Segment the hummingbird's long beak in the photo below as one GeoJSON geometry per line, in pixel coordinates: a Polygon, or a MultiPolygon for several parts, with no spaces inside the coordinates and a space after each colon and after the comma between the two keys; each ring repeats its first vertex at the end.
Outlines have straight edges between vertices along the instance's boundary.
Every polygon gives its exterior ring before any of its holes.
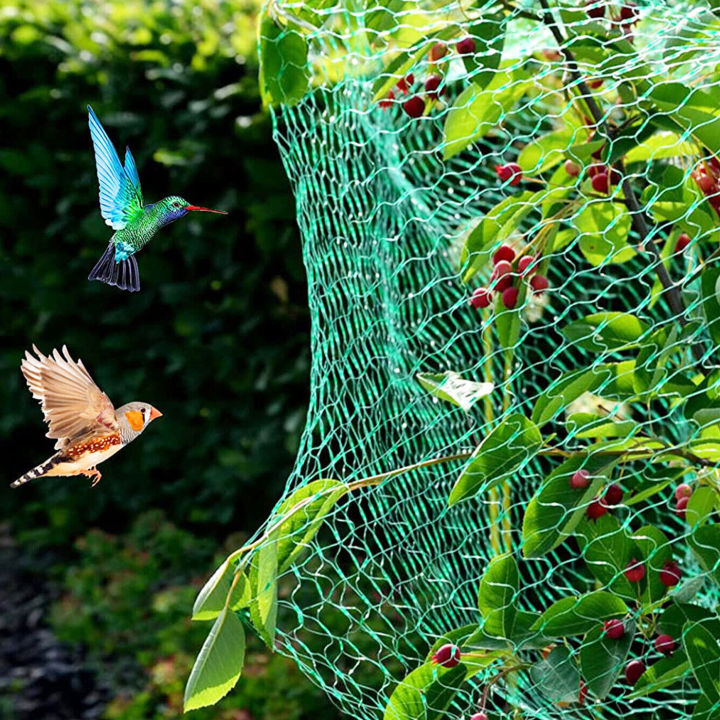
{"type": "Polygon", "coordinates": [[[219,214],[229,214],[225,211],[217,210],[204,207],[200,206],[191,205],[187,205],[185,209],[188,211],[198,211],[214,213],[219,214]]]}

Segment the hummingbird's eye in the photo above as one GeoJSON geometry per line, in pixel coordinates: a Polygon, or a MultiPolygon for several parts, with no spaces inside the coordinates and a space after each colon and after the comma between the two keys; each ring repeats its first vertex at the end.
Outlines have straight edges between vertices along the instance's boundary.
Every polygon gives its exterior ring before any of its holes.
{"type": "Polygon", "coordinates": [[[177,201],[176,200],[173,204],[174,207],[178,209],[182,207],[181,203],[177,201]]]}

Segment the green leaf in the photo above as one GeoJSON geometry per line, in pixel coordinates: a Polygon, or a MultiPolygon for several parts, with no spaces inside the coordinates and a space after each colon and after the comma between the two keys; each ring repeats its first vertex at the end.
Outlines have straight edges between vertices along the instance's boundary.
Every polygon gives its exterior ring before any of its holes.
{"type": "Polygon", "coordinates": [[[214,704],[229,692],[236,684],[243,667],[245,648],[245,633],[241,622],[234,612],[224,608],[218,616],[196,660],[186,686],[184,700],[184,712],[214,704]]]}
{"type": "Polygon", "coordinates": [[[624,163],[629,164],[637,162],[645,163],[649,161],[675,157],[684,157],[696,155],[699,151],[696,144],[671,131],[662,131],[656,133],[627,152],[624,163]]]}
{"type": "Polygon", "coordinates": [[[716,524],[702,525],[696,529],[688,536],[687,541],[693,553],[704,571],[708,573],[717,584],[720,585],[720,525],[716,524]]]}
{"type": "MultiPolygon", "coordinates": [[[[690,666],[684,651],[678,649],[673,654],[650,665],[636,683],[631,694],[627,696],[629,700],[644,696],[663,688],[674,684],[684,678],[690,670],[690,666]]],[[[674,637],[680,637],[680,633],[674,637]]]]}
{"type": "Polygon", "coordinates": [[[691,720],[718,720],[720,717],[720,700],[717,698],[711,698],[704,694],[699,697],[692,714],[691,720]]]}
{"type": "Polygon", "coordinates": [[[690,497],[686,510],[686,515],[685,520],[689,527],[692,528],[705,524],[715,509],[716,501],[718,497],[715,490],[707,486],[703,486],[696,489],[690,497]]]}
{"type": "Polygon", "coordinates": [[[634,623],[630,621],[625,621],[625,634],[618,640],[607,638],[603,626],[599,624],[594,627],[585,635],[580,651],[580,665],[582,676],[590,690],[600,699],[606,698],[621,673],[634,636],[634,623]]]}
{"type": "MultiPolygon", "coordinates": [[[[426,662],[431,662],[434,653],[442,646],[446,644],[454,644],[462,647],[478,630],[478,623],[472,623],[452,630],[440,636],[432,645],[426,657],[426,662]]],[[[498,644],[496,647],[500,647],[498,644]]]]}
{"type": "Polygon", "coordinates": [[[671,542],[663,532],[655,526],[647,525],[634,532],[631,537],[639,553],[637,560],[644,560],[646,572],[643,582],[642,601],[644,605],[651,605],[663,598],[667,591],[667,587],[660,581],[660,573],[665,563],[672,559],[672,547],[671,542]]]}
{"type": "Polygon", "coordinates": [[[628,438],[642,431],[642,426],[633,420],[615,421],[590,413],[574,413],[567,417],[566,426],[568,433],[578,438],[628,438]]]}
{"type": "Polygon", "coordinates": [[[720,278],[720,268],[714,267],[706,267],[701,276],[701,287],[703,302],[703,309],[707,323],[706,327],[710,334],[713,341],[716,345],[720,344],[720,303],[718,293],[720,278]]]}
{"type": "Polygon", "coordinates": [[[595,520],[582,519],[575,532],[585,563],[592,574],[601,584],[621,597],[631,600],[636,598],[636,591],[624,575],[624,571],[632,556],[634,545],[613,515],[607,514],[595,520]]]}
{"type": "Polygon", "coordinates": [[[485,15],[467,27],[467,34],[473,37],[476,43],[476,48],[481,48],[484,52],[480,63],[475,53],[462,56],[463,63],[475,84],[481,89],[485,88],[493,78],[500,64],[505,38],[505,30],[503,26],[504,14],[498,13],[485,15]]]}
{"type": "Polygon", "coordinates": [[[560,411],[564,410],[581,395],[586,392],[593,392],[601,388],[606,396],[617,394],[633,394],[632,383],[634,364],[631,362],[599,364],[587,369],[570,371],[551,383],[538,397],[532,412],[531,418],[537,426],[541,427],[556,416],[560,411]]]}
{"type": "Polygon", "coordinates": [[[536,426],[521,414],[511,414],[501,420],[499,425],[488,434],[474,452],[469,462],[463,470],[451,492],[448,504],[453,505],[478,493],[485,492],[499,484],[510,475],[518,470],[533,458],[542,445],[542,438],[536,426]]]}
{"type": "Polygon", "coordinates": [[[478,607],[483,618],[483,630],[490,634],[506,638],[512,638],[515,630],[516,610],[516,598],[519,588],[519,570],[513,555],[507,554],[495,558],[490,562],[480,581],[478,595],[478,607]]]}
{"type": "Polygon", "coordinates": [[[445,160],[454,156],[485,135],[499,122],[501,118],[513,108],[533,82],[524,70],[517,69],[513,71],[496,71],[492,80],[484,90],[474,83],[468,86],[457,98],[447,115],[444,128],[443,147],[443,155],[445,160]]]}
{"type": "Polygon", "coordinates": [[[523,553],[525,557],[539,557],[558,546],[573,532],[584,516],[588,505],[606,482],[609,472],[619,458],[596,455],[573,457],[565,461],[547,477],[529,503],[523,519],[522,535],[523,541],[523,553]],[[581,468],[587,470],[591,478],[591,482],[585,490],[572,490],[569,484],[571,476],[581,468]]]}
{"type": "Polygon", "coordinates": [[[273,649],[276,630],[277,614],[277,597],[278,591],[277,582],[278,566],[277,541],[273,539],[262,544],[251,562],[249,578],[252,593],[252,597],[249,608],[251,621],[260,636],[269,648],[273,649]]]}
{"type": "Polygon", "coordinates": [[[517,161],[523,170],[524,175],[531,175],[539,174],[555,166],[565,159],[565,153],[571,142],[575,142],[583,131],[572,127],[565,127],[541,136],[526,145],[519,154],[517,161]]]}
{"type": "Polygon", "coordinates": [[[650,89],[649,98],[660,111],[665,114],[681,128],[688,131],[714,154],[720,153],[720,115],[718,115],[717,103],[712,95],[700,89],[678,82],[657,83],[650,89]]]}
{"type": "Polygon", "coordinates": [[[439,374],[427,373],[420,373],[416,375],[421,386],[437,397],[460,407],[467,413],[478,400],[490,394],[494,389],[494,384],[487,382],[480,383],[463,379],[459,374],[453,371],[447,371],[439,374]]]}
{"type": "Polygon", "coordinates": [[[713,612],[701,606],[689,603],[683,603],[674,601],[665,608],[659,620],[659,629],[661,633],[668,634],[677,639],[681,638],[686,623],[701,623],[715,636],[720,635],[720,621],[713,612]]]}
{"type": "Polygon", "coordinates": [[[308,50],[304,35],[290,27],[282,27],[268,15],[264,15],[260,27],[260,46],[259,50],[260,66],[260,87],[264,102],[268,105],[294,105],[306,94],[309,85],[308,50]]]}
{"type": "Polygon", "coordinates": [[[480,221],[474,224],[466,231],[461,258],[461,262],[464,270],[463,281],[466,282],[489,262],[493,251],[514,232],[525,217],[535,208],[541,197],[542,193],[534,193],[526,191],[515,195],[508,196],[488,211],[480,221]]]}
{"type": "Polygon", "coordinates": [[[688,621],[683,630],[682,643],[689,661],[691,669],[703,693],[714,702],[720,700],[720,650],[717,639],[702,622],[694,623],[688,621]]]}
{"type": "Polygon", "coordinates": [[[669,485],[677,481],[685,472],[685,468],[677,468],[662,466],[644,467],[635,478],[637,482],[632,488],[632,495],[624,499],[624,505],[631,506],[646,500],[665,489],[669,485]]]}
{"type": "Polygon", "coordinates": [[[530,675],[534,685],[543,695],[553,702],[576,702],[579,695],[579,688],[580,676],[575,662],[567,648],[561,646],[556,648],[543,660],[539,662],[530,669],[530,675]]]}
{"type": "Polygon", "coordinates": [[[564,598],[556,602],[542,614],[534,624],[532,629],[538,630],[550,637],[568,637],[576,635],[585,634],[598,625],[602,625],[605,620],[616,617],[622,617],[628,613],[628,609],[624,601],[611,592],[603,591],[595,591],[584,595],[564,598]]]}
{"type": "MultiPolygon", "coordinates": [[[[236,573],[235,564],[226,560],[215,572],[204,586],[198,595],[193,607],[192,620],[208,620],[215,619],[225,607],[228,594],[231,590],[233,580],[236,573]]],[[[250,600],[250,589],[248,580],[244,572],[240,571],[240,576],[234,587],[232,597],[228,606],[230,610],[237,610],[247,606],[250,600]]]]}
{"type": "Polygon", "coordinates": [[[275,542],[277,546],[277,557],[278,575],[288,569],[297,558],[306,548],[319,529],[325,517],[339,500],[349,491],[346,484],[333,479],[319,479],[298,488],[280,504],[269,521],[268,526],[273,529],[266,542],[275,542]],[[280,525],[275,525],[284,517],[280,525]]]}
{"type": "Polygon", "coordinates": [[[631,223],[631,217],[628,210],[623,204],[606,201],[588,203],[573,220],[575,227],[580,231],[579,242],[579,248],[587,260],[594,266],[610,263],[620,264],[628,261],[636,255],[636,251],[627,241],[631,223]]]}
{"type": "Polygon", "coordinates": [[[576,345],[595,352],[604,352],[621,349],[631,349],[637,347],[637,343],[650,329],[649,325],[630,313],[614,312],[604,312],[592,314],[566,325],[561,331],[564,336],[576,345]]]}
{"type": "Polygon", "coordinates": [[[502,653],[490,652],[483,658],[474,658],[472,668],[462,662],[453,668],[444,668],[431,663],[425,663],[408,674],[395,688],[385,709],[383,720],[440,720],[461,686],[469,678],[500,657],[502,653]]]}

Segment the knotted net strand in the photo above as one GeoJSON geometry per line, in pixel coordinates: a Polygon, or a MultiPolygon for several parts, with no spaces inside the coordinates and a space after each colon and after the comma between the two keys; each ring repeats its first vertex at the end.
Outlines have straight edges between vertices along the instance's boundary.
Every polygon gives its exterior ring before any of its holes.
{"type": "MultiPolygon", "coordinates": [[[[470,452],[506,417],[517,412],[529,417],[541,394],[551,397],[561,375],[634,357],[598,340],[592,349],[560,330],[591,313],[630,312],[653,330],[679,328],[671,343],[672,361],[665,383],[678,374],[712,373],[717,357],[708,327],[699,274],[717,242],[717,219],[701,194],[693,194],[674,220],[656,220],[651,206],[663,190],[657,179],[670,168],[681,187],[693,187],[691,173],[711,157],[689,120],[684,129],[642,96],[627,91],[628,80],[650,71],[647,83],[677,82],[719,99],[720,21],[702,4],[645,2],[631,27],[633,55],[618,55],[610,19],[620,6],[606,5],[607,44],[594,29],[585,35],[587,16],[578,4],[421,2],[390,2],[380,5],[312,3],[313,23],[303,19],[308,4],[279,0],[269,8],[277,23],[306,37],[311,85],[302,100],[274,109],[275,136],[295,195],[308,279],[312,330],[311,402],[297,460],[284,497],[315,479],[334,478],[350,483],[407,466],[421,466],[348,494],[334,506],[308,548],[281,577],[276,650],[289,656],[349,717],[381,718],[399,681],[425,662],[429,649],[451,629],[478,622],[478,583],[492,558],[510,549],[519,563],[521,583],[512,603],[520,609],[542,611],[559,599],[604,587],[580,560],[582,550],[572,537],[541,557],[523,558],[523,517],[531,497],[562,458],[536,455],[501,486],[449,506],[449,493],[469,459],[427,462],[470,452]],[[464,282],[471,256],[461,253],[469,230],[504,198],[532,191],[524,219],[489,251],[509,243],[518,254],[535,239],[559,231],[562,238],[547,255],[548,291],[520,295],[519,332],[510,357],[495,335],[499,317],[515,312],[497,303],[480,313],[468,303],[474,288],[489,284],[490,261],[464,282]],[[642,206],[634,210],[618,184],[605,197],[578,179],[571,196],[582,201],[548,217],[540,211],[567,159],[575,158],[608,127],[621,128],[636,117],[635,137],[605,140],[625,157],[624,175],[642,206]],[[499,109],[476,108],[475,140],[451,155],[444,129],[460,95],[487,71],[499,109]],[[418,381],[417,374],[455,371],[467,380],[494,383],[494,391],[466,411],[431,394],[418,381]],[[454,45],[479,18],[495,18],[505,39],[499,65],[497,44],[476,42],[475,68],[469,70],[454,45]],[[413,96],[427,97],[422,84],[432,74],[441,74],[446,92],[419,117],[410,117],[402,105],[413,96]],[[414,62],[393,77],[408,84],[407,95],[393,83],[380,98],[372,97],[399,53],[424,46],[414,62]],[[596,63],[578,56],[579,76],[571,71],[565,51],[580,47],[585,36],[598,46],[596,63]],[[499,180],[494,167],[520,161],[524,179],[516,186],[499,180]],[[599,228],[577,220],[590,204],[624,210],[601,217],[599,228]],[[446,31],[448,54],[436,63],[429,58],[428,36],[446,31]],[[592,93],[602,117],[599,125],[579,99],[597,77],[604,84],[592,93]],[[683,254],[672,254],[683,219],[693,228],[691,245],[683,254]],[[659,285],[659,267],[665,268],[676,288],[674,298],[659,285]],[[511,78],[522,77],[514,104],[502,99],[511,78]],[[559,48],[545,15],[549,13],[567,44],[559,48]],[[532,153],[523,149],[552,132],[559,133],[532,153]],[[648,222],[649,237],[640,237],[637,215],[648,222]],[[704,348],[694,356],[688,345],[697,340],[704,348]]],[[[573,716],[689,718],[700,691],[689,668],[670,687],[633,700],[621,676],[610,698],[601,702],[591,693],[583,705],[546,696],[535,674],[523,673],[486,691],[486,711],[495,717],[554,718],[573,716]]],[[[621,367],[618,376],[559,406],[543,435],[557,434],[550,444],[570,453],[595,441],[577,437],[565,420],[573,413],[584,412],[619,422],[631,418],[646,433],[683,446],[702,432],[673,396],[647,402],[617,394],[617,385],[632,380],[633,370],[621,367]]],[[[627,533],[652,523],[666,533],[685,577],[696,579],[691,602],[714,611],[718,588],[684,541],[692,528],[674,512],[673,483],[644,502],[620,506],[612,513],[627,533]]],[[[450,719],[475,713],[492,672],[488,669],[463,685],[443,715],[450,719]]],[[[636,479],[654,468],[650,458],[612,469],[612,479],[631,497],[636,479]]],[[[687,483],[714,474],[712,468],[696,468],[681,478],[687,483]]],[[[646,644],[630,653],[651,663],[659,657],[646,644]]],[[[582,173],[597,159],[580,157],[582,173]]]]}

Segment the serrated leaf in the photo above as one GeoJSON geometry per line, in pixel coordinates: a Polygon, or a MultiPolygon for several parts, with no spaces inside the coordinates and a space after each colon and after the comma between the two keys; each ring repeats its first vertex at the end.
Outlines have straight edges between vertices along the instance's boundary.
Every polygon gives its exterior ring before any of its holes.
{"type": "MultiPolygon", "coordinates": [[[[210,620],[216,618],[225,606],[236,573],[235,564],[225,560],[202,588],[194,603],[192,616],[192,620],[210,620]]],[[[237,610],[246,606],[250,600],[250,589],[248,580],[244,572],[240,571],[232,593],[232,597],[228,604],[229,610],[237,610]]]]}
{"type": "Polygon", "coordinates": [[[234,612],[224,608],[218,616],[196,660],[186,686],[184,700],[184,712],[214,704],[223,697],[236,685],[244,663],[245,641],[245,633],[241,622],[234,612]]]}

